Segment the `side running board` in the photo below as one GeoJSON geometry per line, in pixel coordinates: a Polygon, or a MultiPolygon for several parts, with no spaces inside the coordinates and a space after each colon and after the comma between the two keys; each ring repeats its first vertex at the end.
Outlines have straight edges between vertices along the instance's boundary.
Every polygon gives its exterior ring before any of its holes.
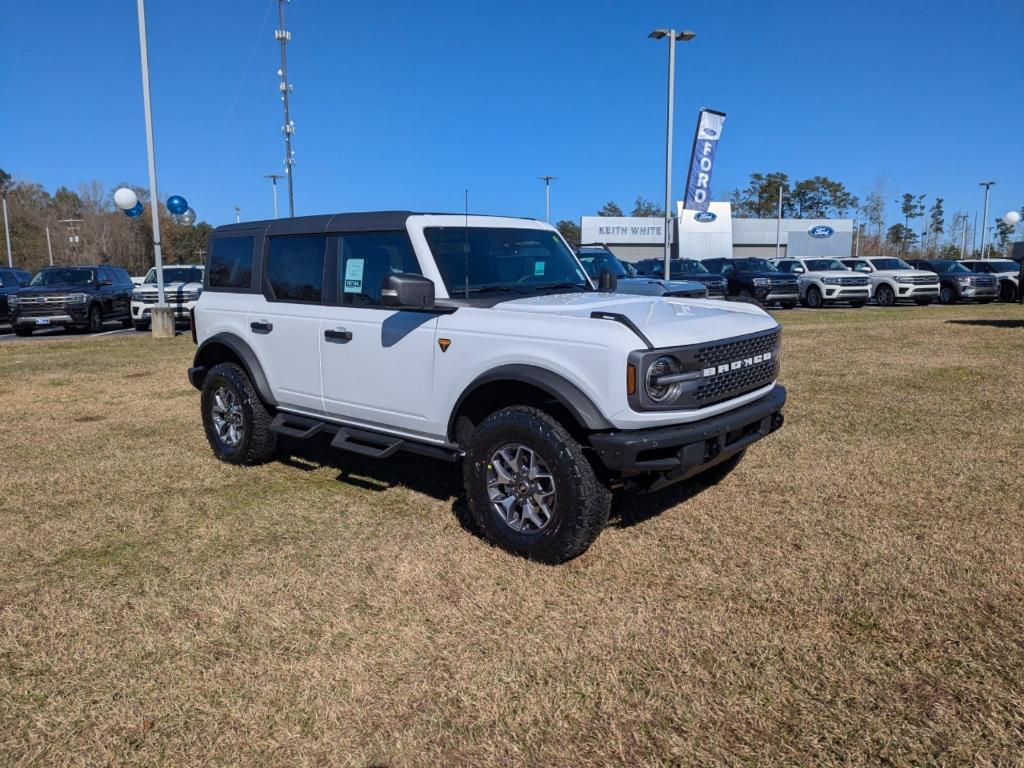
{"type": "Polygon", "coordinates": [[[331,447],[376,459],[388,458],[400,450],[453,462],[461,458],[462,452],[454,447],[438,446],[404,439],[390,435],[326,422],[313,418],[283,412],[279,412],[270,424],[271,431],[298,440],[305,440],[321,434],[332,434],[331,447]]]}

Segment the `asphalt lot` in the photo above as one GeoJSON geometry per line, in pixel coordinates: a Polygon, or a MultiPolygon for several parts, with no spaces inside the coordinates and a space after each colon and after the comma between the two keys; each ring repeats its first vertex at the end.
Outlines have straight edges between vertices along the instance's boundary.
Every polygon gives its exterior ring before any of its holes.
{"type": "MultiPolygon", "coordinates": [[[[13,342],[22,343],[43,340],[69,340],[80,339],[84,337],[131,336],[150,336],[150,331],[137,331],[133,328],[122,328],[120,322],[110,322],[105,324],[102,332],[95,334],[68,329],[59,328],[37,329],[30,337],[17,337],[9,325],[0,325],[0,343],[7,342],[13,342]]],[[[188,333],[187,329],[177,328],[177,334],[188,333]]]]}

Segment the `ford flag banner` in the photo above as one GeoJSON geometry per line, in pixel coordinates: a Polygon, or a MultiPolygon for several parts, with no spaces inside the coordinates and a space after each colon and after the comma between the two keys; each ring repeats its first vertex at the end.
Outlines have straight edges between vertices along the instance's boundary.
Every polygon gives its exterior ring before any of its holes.
{"type": "Polygon", "coordinates": [[[722,133],[726,113],[708,109],[701,109],[696,132],[687,182],[684,209],[700,211],[707,211],[711,200],[711,181],[718,141],[722,133]]]}

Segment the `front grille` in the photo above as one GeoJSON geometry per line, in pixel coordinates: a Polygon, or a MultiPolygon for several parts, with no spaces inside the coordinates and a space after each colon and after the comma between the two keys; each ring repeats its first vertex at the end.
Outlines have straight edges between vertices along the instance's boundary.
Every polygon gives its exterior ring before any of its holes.
{"type": "Polygon", "coordinates": [[[754,336],[732,341],[710,345],[699,350],[694,353],[694,359],[704,367],[711,367],[768,352],[773,352],[779,343],[780,332],[776,330],[754,336]]]}
{"type": "Polygon", "coordinates": [[[913,276],[911,277],[901,278],[899,282],[906,284],[921,285],[938,285],[938,278],[923,276],[913,276]]]}
{"type": "MultiPolygon", "coordinates": [[[[171,304],[180,304],[189,301],[197,300],[198,296],[190,293],[181,293],[177,294],[168,292],[165,292],[166,301],[171,304]]],[[[158,300],[158,294],[154,292],[146,294],[137,294],[133,295],[133,300],[145,304],[155,304],[158,300]]]]}
{"type": "Polygon", "coordinates": [[[60,295],[52,296],[29,296],[23,297],[19,296],[17,303],[19,307],[33,307],[37,306],[56,307],[61,307],[65,304],[67,297],[60,295]]]}
{"type": "Polygon", "coordinates": [[[736,396],[754,390],[771,383],[777,377],[778,363],[773,356],[771,360],[714,376],[709,382],[698,387],[694,395],[696,401],[709,404],[736,396]]]}
{"type": "Polygon", "coordinates": [[[863,277],[841,277],[836,279],[838,285],[845,286],[862,286],[860,287],[868,286],[870,282],[869,278],[863,277]]]}
{"type": "Polygon", "coordinates": [[[973,284],[979,287],[990,288],[995,288],[997,282],[995,278],[987,277],[976,277],[971,279],[973,284]]]}
{"type": "Polygon", "coordinates": [[[769,278],[769,284],[771,288],[787,287],[795,289],[797,288],[797,280],[790,278],[769,278]]]}

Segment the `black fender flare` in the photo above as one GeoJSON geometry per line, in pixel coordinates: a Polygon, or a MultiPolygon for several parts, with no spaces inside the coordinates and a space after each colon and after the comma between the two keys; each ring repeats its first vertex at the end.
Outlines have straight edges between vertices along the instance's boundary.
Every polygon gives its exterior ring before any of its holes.
{"type": "Polygon", "coordinates": [[[204,364],[203,358],[204,352],[214,346],[223,346],[230,350],[242,363],[262,400],[270,406],[277,406],[276,402],[272,395],[268,380],[256,355],[245,340],[232,333],[222,332],[205,339],[199,346],[194,357],[193,368],[190,372],[190,379],[198,390],[202,388],[202,379],[210,366],[204,364]],[[200,376],[193,375],[192,371],[202,371],[200,376]]]}
{"type": "Polygon", "coordinates": [[[574,384],[562,376],[549,370],[535,366],[523,364],[510,364],[497,367],[477,377],[465,388],[456,401],[449,416],[447,435],[453,435],[457,416],[467,398],[484,385],[501,381],[509,381],[527,384],[545,392],[567,409],[580,425],[591,431],[608,430],[614,429],[614,425],[609,422],[589,397],[574,384]]]}

